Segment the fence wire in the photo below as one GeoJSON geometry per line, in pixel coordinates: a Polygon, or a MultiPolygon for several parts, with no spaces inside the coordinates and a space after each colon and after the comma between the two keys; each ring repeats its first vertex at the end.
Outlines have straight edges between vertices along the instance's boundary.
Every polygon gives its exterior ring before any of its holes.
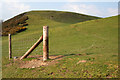
{"type": "MultiPolygon", "coordinates": [[[[12,56],[14,57],[15,56],[19,57],[25,54],[37,41],[42,35],[42,33],[38,33],[40,32],[36,33],[33,33],[33,34],[29,36],[28,34],[24,35],[21,34],[23,33],[18,33],[17,35],[13,35],[11,36],[12,50],[12,56]]],[[[42,55],[43,51],[43,48],[42,43],[40,43],[37,48],[36,47],[30,55],[42,55]]],[[[3,53],[8,54],[8,46],[4,46],[3,49],[3,53]]],[[[8,45],[8,42],[6,38],[6,41],[7,43],[3,45],[8,45]]]]}

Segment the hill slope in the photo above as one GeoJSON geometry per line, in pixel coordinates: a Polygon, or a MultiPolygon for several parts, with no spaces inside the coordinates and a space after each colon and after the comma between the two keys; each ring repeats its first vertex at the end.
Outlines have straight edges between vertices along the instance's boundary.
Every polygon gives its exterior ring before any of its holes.
{"type": "Polygon", "coordinates": [[[35,17],[33,18],[40,20],[38,19],[42,20],[46,19],[53,20],[57,22],[68,23],[73,24],[74,23],[86,21],[88,20],[99,19],[99,17],[91,16],[77,13],[70,12],[60,11],[31,11],[26,14],[30,15],[31,17],[35,17]]]}
{"type": "MultiPolygon", "coordinates": [[[[29,12],[31,13],[27,13],[27,14],[29,18],[26,23],[30,24],[27,26],[27,30],[16,35],[13,35],[12,38],[13,56],[22,56],[39,38],[42,34],[42,26],[47,25],[49,25],[49,41],[50,55],[61,55],[66,56],[55,65],[47,66],[43,66],[38,68],[32,69],[23,69],[19,68],[19,63],[16,62],[14,63],[8,61],[8,41],[7,37],[2,37],[3,41],[2,40],[3,60],[3,77],[6,78],[14,77],[19,78],[21,77],[26,78],[39,78],[37,77],[46,78],[76,78],[96,78],[100,77],[104,78],[109,77],[107,78],[113,77],[117,77],[118,67],[118,24],[117,19],[118,21],[118,16],[111,17],[109,18],[92,20],[88,21],[82,22],[77,23],[77,20],[74,24],[72,23],[67,23],[69,22],[63,23],[60,18],[60,20],[53,19],[53,20],[47,18],[41,19],[37,16],[41,16],[36,12],[29,12]],[[83,60],[87,62],[81,63],[79,62],[83,60]]],[[[42,55],[42,44],[41,44],[30,54],[33,55],[42,55]]]]}
{"type": "Polygon", "coordinates": [[[33,19],[32,23],[38,24],[39,23],[42,21],[49,20],[55,21],[57,22],[68,23],[70,24],[80,22],[89,20],[98,19],[99,17],[90,16],[76,13],[69,12],[55,11],[31,11],[29,12],[23,13],[16,16],[4,22],[3,21],[2,28],[2,34],[3,36],[7,36],[9,32],[10,33],[13,34],[24,31],[25,29],[26,31],[26,25],[27,27],[28,23],[26,23],[26,20],[30,19],[29,18],[29,17],[33,19]]]}
{"type": "Polygon", "coordinates": [[[10,33],[11,34],[15,34],[16,32],[20,32],[26,30],[26,27],[24,27],[28,25],[26,22],[26,21],[28,18],[25,14],[27,13],[23,13],[21,14],[20,14],[6,21],[2,22],[2,36],[6,36],[10,33]]]}

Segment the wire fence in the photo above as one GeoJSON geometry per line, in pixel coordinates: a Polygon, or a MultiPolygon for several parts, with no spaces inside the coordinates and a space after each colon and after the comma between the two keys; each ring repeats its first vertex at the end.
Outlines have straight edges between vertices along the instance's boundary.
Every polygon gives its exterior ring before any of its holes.
{"type": "MultiPolygon", "coordinates": [[[[11,36],[12,50],[12,56],[14,57],[15,56],[19,57],[25,54],[34,44],[42,35],[42,33],[38,33],[40,32],[36,33],[31,33],[29,37],[29,34],[22,35],[22,33],[18,33],[17,35],[13,35],[11,36]]],[[[43,47],[41,42],[39,46],[38,44],[38,47],[30,54],[33,55],[42,55],[43,51],[43,47]]],[[[3,43],[4,43],[5,46],[3,48],[3,54],[8,54],[9,53],[8,50],[9,52],[8,41],[7,40],[9,39],[5,39],[3,43]]],[[[7,36],[6,38],[8,38],[7,36]]]]}

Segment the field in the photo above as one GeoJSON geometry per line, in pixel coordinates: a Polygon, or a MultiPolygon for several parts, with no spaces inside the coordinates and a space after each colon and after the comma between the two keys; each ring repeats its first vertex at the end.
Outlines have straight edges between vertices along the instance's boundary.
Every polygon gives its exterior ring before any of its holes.
{"type": "MultiPolygon", "coordinates": [[[[19,61],[14,61],[14,59],[13,58],[10,62],[8,59],[8,37],[3,35],[2,40],[2,77],[5,78],[118,78],[118,16],[111,17],[107,18],[100,18],[89,16],[83,15],[79,15],[76,13],[55,12],[45,11],[32,11],[27,13],[28,18],[29,18],[26,22],[28,23],[27,30],[24,31],[16,34],[12,36],[12,50],[13,56],[17,56],[19,57],[23,55],[39,38],[42,34],[42,26],[47,25],[49,26],[49,55],[60,55],[65,56],[61,58],[63,59],[58,60],[58,62],[53,65],[43,66],[41,66],[37,68],[20,68],[19,65],[20,67],[19,61]],[[49,16],[47,16],[48,14],[49,12],[49,16]]],[[[42,42],[31,54],[31,56],[38,55],[42,55],[42,42]]],[[[28,58],[26,59],[22,61],[29,61],[35,59],[33,58],[28,58]]]]}

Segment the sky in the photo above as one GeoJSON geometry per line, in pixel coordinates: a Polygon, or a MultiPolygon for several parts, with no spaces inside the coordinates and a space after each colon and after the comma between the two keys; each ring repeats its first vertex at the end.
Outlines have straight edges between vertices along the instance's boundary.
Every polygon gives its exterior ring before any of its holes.
{"type": "Polygon", "coordinates": [[[56,0],[58,1],[54,0],[27,0],[28,1],[22,0],[3,0],[2,2],[1,0],[0,7],[0,19],[4,20],[4,21],[17,15],[21,13],[33,10],[50,10],[63,11],[67,11],[74,12],[82,14],[90,15],[94,16],[103,17],[103,18],[113,16],[118,15],[118,1],[120,0],[56,0]]]}

